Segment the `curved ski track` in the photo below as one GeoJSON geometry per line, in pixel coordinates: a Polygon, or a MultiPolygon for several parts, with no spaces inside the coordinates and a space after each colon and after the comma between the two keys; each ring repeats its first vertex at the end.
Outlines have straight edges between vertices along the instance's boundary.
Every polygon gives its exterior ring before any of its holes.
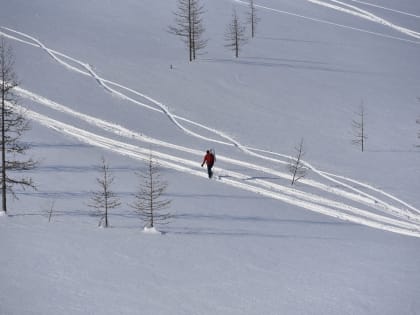
{"type": "MultiPolygon", "coordinates": [[[[293,188],[225,169],[219,169],[220,176],[217,180],[229,185],[266,196],[316,212],[337,218],[397,233],[420,237],[420,211],[414,207],[395,197],[385,192],[354,180],[337,175],[319,171],[305,161],[307,167],[328,181],[335,183],[339,187],[332,187],[317,181],[304,179],[300,183],[310,186],[371,209],[371,211],[359,208],[339,201],[297,190],[293,188]],[[363,191],[353,187],[349,183],[363,187],[363,191]],[[381,199],[372,195],[369,191],[382,195],[381,199]],[[391,201],[401,206],[391,205],[391,201]],[[382,212],[386,215],[375,213],[382,212]]],[[[93,78],[107,91],[133,103],[164,114],[173,122],[175,126],[192,136],[225,145],[235,146],[247,154],[265,160],[286,165],[293,157],[263,150],[247,147],[225,134],[217,130],[179,116],[172,114],[167,106],[144,94],[114,82],[104,79],[97,75],[90,65],[49,48],[30,35],[7,28],[1,27],[13,35],[0,31],[0,34],[17,41],[43,49],[56,61],[70,70],[93,78]],[[227,141],[210,139],[188,129],[180,121],[189,123],[211,132],[227,141]],[[140,97],[150,102],[153,106],[144,103],[133,97],[140,97]],[[132,96],[123,93],[115,88],[119,88],[132,96]],[[17,34],[25,39],[16,37],[17,34]]],[[[79,129],[30,110],[25,110],[27,115],[41,124],[60,132],[76,138],[83,142],[117,152],[137,159],[148,160],[149,149],[136,146],[79,129]]],[[[23,97],[50,108],[75,117],[103,130],[160,147],[174,149],[201,157],[202,152],[200,151],[157,140],[129,130],[123,127],[74,111],[67,107],[25,90],[17,87],[17,92],[23,97]]],[[[154,155],[161,165],[194,175],[203,177],[207,177],[197,165],[197,159],[191,160],[170,155],[154,150],[154,155]]],[[[290,175],[271,168],[242,161],[238,161],[227,157],[218,156],[219,161],[276,176],[289,179],[290,175]]]]}

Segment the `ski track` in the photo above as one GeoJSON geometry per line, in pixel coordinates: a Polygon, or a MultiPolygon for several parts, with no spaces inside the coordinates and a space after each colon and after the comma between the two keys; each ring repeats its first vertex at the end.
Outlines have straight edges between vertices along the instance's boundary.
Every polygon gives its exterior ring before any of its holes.
{"type": "MultiPolygon", "coordinates": [[[[149,109],[162,112],[179,128],[188,134],[208,141],[208,138],[189,130],[177,121],[179,120],[193,124],[206,130],[210,131],[230,142],[225,142],[211,138],[210,141],[237,147],[247,154],[266,160],[278,163],[287,163],[276,158],[271,158],[265,155],[258,154],[257,152],[275,154],[275,153],[244,146],[232,138],[221,132],[198,123],[189,120],[185,118],[173,115],[166,106],[148,96],[114,82],[101,78],[95,73],[90,65],[56,51],[50,49],[33,37],[24,33],[8,28],[2,27],[3,29],[29,39],[34,42],[29,42],[0,31],[1,34],[7,37],[32,46],[39,47],[45,51],[57,62],[64,66],[68,69],[84,75],[93,77],[105,90],[131,102],[149,109]],[[158,108],[142,103],[110,87],[109,84],[134,94],[143,98],[156,105],[158,108]],[[73,62],[83,67],[85,71],[71,65],[56,56],[57,55],[73,62]]],[[[338,178],[357,184],[357,181],[319,171],[309,164],[305,162],[307,167],[324,178],[336,183],[366,197],[365,203],[373,203],[381,206],[382,209],[396,216],[418,220],[417,216],[407,210],[402,210],[391,205],[351,186],[336,179],[338,178]]],[[[375,188],[376,192],[388,197],[417,213],[420,213],[420,211],[395,197],[375,188]]],[[[318,188],[331,192],[337,192],[339,190],[317,183],[318,188]]],[[[266,169],[270,174],[277,173],[281,178],[286,175],[271,169],[266,169]]],[[[326,203],[326,201],[318,197],[317,203],[326,203]]],[[[283,158],[293,159],[293,157],[277,154],[283,158]]],[[[359,183],[364,187],[369,189],[370,185],[359,183]]],[[[345,209],[350,209],[355,210],[347,205],[345,209]]],[[[353,199],[354,200],[361,201],[360,197],[353,199]]],[[[344,191],[341,191],[341,196],[345,195],[344,191]]],[[[270,182],[270,188],[275,187],[270,182]]],[[[255,170],[256,165],[252,165],[255,170]]],[[[268,183],[258,183],[264,185],[268,183]]],[[[388,217],[386,222],[390,222],[388,217]]],[[[374,214],[370,213],[368,217],[374,214]]],[[[404,225],[408,224],[404,221],[404,225]]],[[[263,168],[259,167],[260,171],[263,168]]]]}
{"type": "MultiPolygon", "coordinates": [[[[320,23],[332,26],[341,28],[360,32],[380,37],[411,43],[419,45],[420,41],[416,40],[412,40],[400,37],[389,35],[383,33],[375,32],[360,28],[350,26],[333,22],[326,20],[303,15],[278,9],[256,4],[255,7],[265,10],[277,13],[291,16],[302,19],[308,20],[313,22],[320,23]]],[[[240,4],[248,7],[249,3],[248,2],[241,0],[229,0],[240,4]]],[[[397,27],[399,31],[401,31],[402,27],[397,27]]],[[[412,37],[417,37],[410,33],[412,37]]],[[[311,0],[305,0],[308,1],[313,1],[311,0]]],[[[413,31],[411,32],[418,33],[413,31]]],[[[393,23],[387,22],[391,24],[393,23]]]]}
{"type": "Polygon", "coordinates": [[[392,12],[417,18],[420,18],[420,16],[410,13],[394,9],[378,5],[367,2],[356,0],[348,0],[350,1],[364,5],[373,7],[382,9],[387,11],[391,11],[392,12]]]}
{"type": "MultiPolygon", "coordinates": [[[[413,230],[419,231],[420,226],[407,222],[385,217],[335,201],[319,196],[269,182],[265,180],[254,178],[248,176],[237,172],[233,172],[225,169],[221,169],[222,177],[234,178],[243,182],[251,183],[254,187],[258,186],[265,189],[288,196],[288,202],[296,204],[296,202],[304,202],[306,208],[308,208],[307,202],[317,205],[328,207],[330,209],[334,208],[343,211],[349,212],[358,216],[380,222],[413,230]],[[295,201],[291,202],[289,198],[293,198],[295,201]]],[[[70,114],[103,129],[103,130],[113,132],[121,136],[143,141],[147,143],[176,149],[184,152],[188,152],[198,156],[201,156],[201,151],[191,149],[175,145],[151,138],[134,132],[117,125],[106,122],[97,118],[82,114],[74,111],[54,102],[19,88],[18,91],[19,95],[25,97],[59,111],[70,114]]],[[[157,153],[160,159],[172,160],[182,164],[186,164],[190,167],[195,167],[198,162],[178,158],[173,155],[169,155],[162,153],[157,153]]],[[[255,165],[230,159],[220,156],[219,160],[233,164],[243,166],[245,165],[251,168],[261,170],[255,165]]],[[[29,115],[38,120],[51,122],[47,126],[52,125],[50,118],[49,120],[39,114],[35,115],[32,111],[29,115]]],[[[270,174],[275,171],[267,169],[270,174]]],[[[55,122],[52,124],[57,125],[59,123],[55,122]]],[[[145,149],[136,148],[140,151],[145,149]]],[[[132,144],[128,146],[134,147],[132,144]]],[[[61,131],[65,129],[61,128],[61,131]]]]}
{"type": "MultiPolygon", "coordinates": [[[[92,76],[93,74],[95,79],[100,85],[103,82],[113,85],[142,97],[159,106],[167,109],[167,107],[152,98],[134,90],[114,82],[101,78],[94,73],[91,66],[78,60],[48,48],[33,37],[24,33],[3,27],[5,29],[35,41],[37,44],[25,41],[31,45],[42,48],[47,51],[50,56],[53,55],[55,60],[67,68],[87,76],[92,76]],[[70,65],[56,57],[55,55],[58,55],[78,64],[89,70],[86,72],[81,70],[70,65]]],[[[254,148],[246,147],[237,142],[230,137],[214,129],[181,117],[173,115],[174,117],[216,134],[231,141],[229,142],[224,142],[199,135],[193,133],[189,133],[207,141],[214,142],[225,145],[232,145],[237,147],[247,154],[272,162],[279,163],[285,163],[276,159],[270,158],[265,155],[258,154],[254,152],[264,152],[254,148]]],[[[325,174],[306,162],[304,162],[306,166],[319,175],[335,183],[343,186],[358,193],[366,196],[376,202],[380,202],[379,201],[366,193],[344,183],[342,183],[325,174]]],[[[117,95],[127,100],[151,110],[160,111],[159,109],[148,105],[131,98],[117,91],[115,91],[117,95]]],[[[413,207],[396,198],[393,199],[399,202],[415,212],[420,213],[420,211],[413,207]]],[[[286,160],[294,159],[294,157],[280,154],[276,155],[288,159],[286,160]]],[[[5,35],[13,39],[17,39],[16,37],[3,33],[5,35]]],[[[107,91],[113,91],[113,89],[110,90],[106,85],[107,91]]],[[[390,206],[384,202],[384,206],[388,207],[390,206]]],[[[162,112],[165,113],[170,111],[167,110],[162,112]]],[[[20,40],[20,42],[26,42],[21,40],[20,40]]]]}
{"type": "MultiPolygon", "coordinates": [[[[75,117],[103,130],[128,138],[163,147],[189,153],[198,156],[202,155],[201,151],[169,143],[160,140],[154,139],[125,128],[119,125],[108,122],[70,109],[70,108],[18,87],[15,89],[20,96],[52,109],[75,117]]],[[[333,188],[315,181],[306,179],[302,179],[301,183],[336,195],[357,202],[361,203],[370,207],[375,207],[376,201],[362,195],[357,195],[337,188],[333,188]]],[[[230,164],[243,167],[273,175],[289,180],[290,175],[276,170],[245,162],[236,160],[222,156],[218,156],[219,160],[230,164]]],[[[382,210],[387,213],[401,218],[415,220],[420,222],[420,216],[413,215],[406,211],[402,211],[394,206],[388,205],[388,208],[382,208],[376,207],[377,210],[382,210]]],[[[270,183],[269,187],[280,187],[270,183]]],[[[267,186],[266,181],[261,184],[267,186]]],[[[256,180],[257,184],[261,181],[256,180]]],[[[295,191],[293,194],[298,195],[295,191]]],[[[332,176],[332,174],[327,175],[332,176]]]]}
{"type": "Polygon", "coordinates": [[[397,25],[390,22],[356,6],[349,4],[336,0],[330,0],[330,4],[324,1],[318,0],[306,0],[307,1],[319,5],[323,6],[339,11],[372,21],[373,22],[381,24],[396,30],[404,34],[415,38],[420,40],[420,33],[397,25]]]}
{"type": "MultiPolygon", "coordinates": [[[[332,217],[383,230],[411,236],[420,237],[420,226],[406,222],[385,217],[352,207],[337,203],[325,202],[325,198],[314,195],[309,198],[300,192],[300,198],[278,191],[272,191],[273,187],[262,186],[258,186],[243,182],[245,175],[238,173],[222,169],[221,172],[225,172],[229,177],[216,179],[216,180],[231,186],[285,202],[305,209],[332,217]],[[347,213],[334,209],[335,206],[344,207],[351,213],[347,213]]],[[[143,148],[95,134],[58,121],[30,110],[15,105],[19,109],[24,110],[26,115],[39,123],[60,133],[66,134],[75,138],[82,142],[118,153],[136,159],[146,161],[149,159],[150,149],[143,148]]],[[[208,176],[197,165],[196,160],[189,160],[154,151],[153,156],[161,166],[165,167],[196,176],[205,178],[208,176]]],[[[256,179],[255,182],[259,183],[264,182],[256,179]]]]}

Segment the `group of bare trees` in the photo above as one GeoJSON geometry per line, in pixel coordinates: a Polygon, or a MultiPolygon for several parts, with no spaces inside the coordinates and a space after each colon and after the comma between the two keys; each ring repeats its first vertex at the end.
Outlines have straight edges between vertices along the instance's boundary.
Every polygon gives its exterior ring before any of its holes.
{"type": "MultiPolygon", "coordinates": [[[[205,27],[203,22],[204,6],[197,0],[178,0],[177,11],[174,12],[175,18],[175,25],[169,27],[168,31],[173,34],[179,36],[186,45],[189,52],[189,61],[192,61],[196,59],[197,54],[206,47],[208,40],[204,38],[205,27]]],[[[247,43],[248,39],[246,35],[246,27],[240,20],[234,8],[232,16],[232,19],[227,28],[225,35],[226,47],[234,52],[237,59],[239,57],[239,53],[243,45],[247,43]]],[[[256,33],[256,25],[260,20],[257,15],[254,0],[249,0],[249,10],[246,21],[251,26],[251,37],[253,38],[256,33]]]]}
{"type": "MultiPolygon", "coordinates": [[[[135,200],[129,206],[136,212],[144,223],[144,228],[154,228],[156,224],[167,224],[172,217],[171,213],[163,211],[169,207],[171,200],[162,198],[167,188],[167,182],[161,179],[158,165],[154,160],[151,153],[145,171],[136,173],[140,179],[138,190],[133,196],[135,200]]],[[[122,205],[118,196],[112,188],[115,178],[112,173],[106,160],[102,157],[100,169],[100,177],[96,178],[98,185],[98,190],[93,192],[89,206],[94,209],[94,215],[99,216],[99,221],[98,225],[102,227],[109,227],[109,216],[110,210],[117,208],[122,205]]]]}
{"type": "MultiPolygon", "coordinates": [[[[1,175],[0,179],[2,202],[1,214],[7,214],[7,195],[15,197],[14,186],[19,185],[23,188],[36,188],[32,178],[21,175],[26,171],[34,169],[38,163],[31,158],[24,158],[29,146],[20,140],[25,132],[29,130],[29,123],[17,101],[14,89],[19,85],[14,70],[14,57],[11,47],[7,46],[4,37],[0,35],[0,93],[1,97],[0,112],[0,125],[1,175]]],[[[160,178],[157,165],[150,156],[147,171],[139,175],[143,180],[135,197],[135,202],[130,206],[138,212],[147,227],[154,227],[155,222],[164,223],[170,219],[170,213],[162,213],[162,210],[169,206],[170,200],[160,200],[167,186],[160,178]]],[[[114,178],[104,158],[102,159],[101,168],[101,177],[97,178],[97,182],[100,188],[93,193],[90,205],[100,217],[99,226],[109,227],[109,211],[121,205],[118,196],[111,190],[114,178]]],[[[48,212],[49,221],[51,221],[54,204],[48,212]]]]}
{"type": "Polygon", "coordinates": [[[246,19],[246,23],[242,23],[237,14],[236,10],[234,9],[232,14],[232,18],[230,23],[227,28],[225,35],[226,47],[231,50],[235,52],[235,57],[238,58],[242,47],[248,42],[248,38],[246,34],[246,27],[247,23],[250,26],[251,38],[254,38],[256,33],[256,27],[260,19],[257,15],[257,11],[253,0],[249,0],[249,8],[246,19]]]}

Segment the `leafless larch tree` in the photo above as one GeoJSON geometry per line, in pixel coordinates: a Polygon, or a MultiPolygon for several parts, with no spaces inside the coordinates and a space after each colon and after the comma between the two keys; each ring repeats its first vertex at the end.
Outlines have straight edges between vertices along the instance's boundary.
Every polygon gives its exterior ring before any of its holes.
{"type": "Polygon", "coordinates": [[[242,26],[240,21],[237,15],[236,10],[234,10],[232,16],[232,21],[228,26],[225,35],[225,39],[226,43],[225,46],[235,52],[235,57],[238,58],[241,49],[244,44],[248,42],[245,34],[246,28],[242,26]]]}
{"type": "Polygon", "coordinates": [[[30,129],[28,120],[25,117],[22,109],[17,103],[17,98],[13,90],[19,85],[14,70],[14,56],[11,47],[6,45],[4,37],[0,35],[0,83],[1,105],[1,176],[2,212],[7,213],[7,195],[10,194],[15,198],[14,185],[20,186],[24,189],[30,187],[36,189],[33,180],[29,177],[22,176],[23,172],[31,170],[36,166],[36,162],[30,158],[25,159],[25,155],[30,146],[22,142],[21,138],[24,133],[30,129]]]}
{"type": "Polygon", "coordinates": [[[204,37],[205,28],[203,22],[204,6],[197,0],[178,0],[177,12],[174,12],[175,18],[175,26],[169,26],[168,31],[173,34],[179,36],[185,43],[189,51],[189,61],[195,60],[197,55],[206,47],[207,41],[204,37]]]}
{"type": "Polygon", "coordinates": [[[305,153],[304,150],[304,139],[302,138],[298,146],[295,147],[296,155],[290,162],[288,165],[288,169],[292,176],[291,185],[293,185],[302,178],[306,176],[307,172],[307,167],[303,164],[302,159],[305,153]]]}
{"type": "Polygon", "coordinates": [[[119,207],[121,204],[118,197],[115,192],[112,191],[111,187],[115,179],[109,169],[109,166],[106,161],[104,157],[102,157],[100,166],[101,176],[96,179],[99,186],[98,190],[93,192],[91,200],[89,204],[90,207],[95,209],[94,215],[101,217],[97,226],[104,227],[109,227],[109,210],[119,207]]]}
{"type": "Polygon", "coordinates": [[[367,138],[365,124],[365,109],[363,103],[360,106],[359,111],[355,113],[357,118],[352,120],[353,137],[352,144],[360,146],[362,152],[364,152],[367,138]]]}
{"type": "Polygon", "coordinates": [[[260,22],[260,18],[257,15],[257,11],[254,2],[254,0],[249,0],[249,8],[247,21],[250,26],[251,26],[251,37],[253,38],[255,37],[256,29],[257,24],[260,22]]]}
{"type": "Polygon", "coordinates": [[[135,200],[130,206],[136,211],[147,228],[151,228],[155,227],[155,224],[168,224],[170,219],[173,217],[170,212],[163,211],[169,207],[171,200],[165,199],[162,197],[167,188],[167,182],[161,179],[160,172],[158,165],[154,160],[152,154],[151,154],[145,171],[137,173],[140,179],[140,183],[138,191],[134,196],[135,200]]]}
{"type": "MultiPolygon", "coordinates": [[[[416,123],[420,125],[420,116],[416,121],[416,123]]],[[[420,130],[417,135],[420,140],[420,130]]],[[[420,97],[417,97],[418,101],[420,101],[420,97]]],[[[420,148],[420,145],[416,145],[419,146],[420,148]]]]}

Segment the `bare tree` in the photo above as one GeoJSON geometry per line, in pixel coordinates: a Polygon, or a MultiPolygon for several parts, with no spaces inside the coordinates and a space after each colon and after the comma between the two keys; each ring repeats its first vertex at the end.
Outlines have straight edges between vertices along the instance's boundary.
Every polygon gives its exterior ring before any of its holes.
{"type": "Polygon", "coordinates": [[[204,38],[204,34],[205,30],[203,19],[202,17],[204,13],[204,5],[199,4],[198,0],[193,0],[194,4],[192,12],[192,43],[193,47],[192,51],[193,55],[193,60],[195,60],[197,55],[204,49],[207,45],[208,40],[204,38]]]}
{"type": "Polygon", "coordinates": [[[155,223],[163,224],[167,224],[172,217],[172,215],[168,212],[162,211],[169,207],[171,200],[163,199],[163,195],[167,188],[167,182],[162,180],[160,174],[158,165],[153,159],[152,153],[150,157],[145,171],[138,173],[141,181],[137,193],[134,195],[135,199],[134,203],[130,205],[139,215],[143,222],[145,222],[145,227],[151,228],[155,227],[155,223]]]}
{"type": "Polygon", "coordinates": [[[174,12],[175,18],[175,26],[169,26],[169,32],[180,37],[184,42],[186,44],[189,51],[189,61],[195,60],[198,52],[205,48],[207,44],[207,40],[203,38],[203,36],[205,29],[203,21],[204,7],[198,0],[178,0],[178,7],[176,12],[174,12]]]}
{"type": "Polygon", "coordinates": [[[31,159],[22,159],[29,147],[27,144],[21,142],[20,140],[24,132],[29,130],[29,122],[24,116],[21,110],[17,108],[17,98],[12,90],[19,85],[14,70],[14,58],[12,49],[6,45],[4,37],[0,35],[0,83],[1,105],[1,180],[2,206],[2,212],[7,213],[7,194],[11,194],[16,198],[13,188],[17,184],[24,189],[28,187],[36,188],[33,181],[30,177],[21,176],[20,178],[12,177],[13,173],[16,175],[26,171],[31,170],[36,166],[36,162],[31,159]]]}
{"type": "MultiPolygon", "coordinates": [[[[417,124],[420,124],[420,116],[416,121],[417,124]]],[[[420,132],[419,130],[418,135],[417,133],[419,140],[420,138],[420,132]]],[[[417,97],[418,101],[420,101],[420,97],[417,97]]],[[[419,144],[418,146],[420,146],[419,144]]]]}
{"type": "Polygon", "coordinates": [[[366,134],[365,121],[365,116],[366,116],[364,107],[363,102],[360,106],[359,111],[355,113],[357,117],[353,120],[352,121],[353,137],[352,144],[356,145],[360,145],[361,151],[363,152],[365,148],[367,136],[366,134]]]}
{"type": "Polygon", "coordinates": [[[111,190],[111,186],[114,181],[114,177],[110,171],[107,163],[104,157],[102,157],[100,167],[102,176],[96,179],[99,186],[99,190],[92,193],[93,194],[89,206],[96,209],[95,214],[100,217],[98,226],[109,227],[109,222],[108,218],[109,210],[119,207],[121,204],[116,194],[111,190]]]}
{"type": "Polygon", "coordinates": [[[259,23],[260,19],[257,15],[257,11],[255,7],[254,0],[249,0],[249,9],[247,22],[251,25],[251,37],[254,38],[256,30],[256,25],[259,23]]]}
{"type": "Polygon", "coordinates": [[[225,34],[225,38],[226,42],[225,46],[235,52],[235,57],[237,58],[239,57],[239,53],[243,45],[247,42],[247,37],[246,39],[245,33],[246,27],[242,26],[237,15],[236,10],[234,10],[232,16],[232,20],[230,24],[229,24],[225,34]]]}
{"type": "Polygon", "coordinates": [[[302,159],[305,153],[304,150],[304,139],[302,138],[298,146],[295,147],[296,154],[295,158],[291,159],[289,166],[288,164],[288,169],[291,174],[292,174],[292,178],[291,185],[294,185],[297,181],[306,176],[307,170],[302,161],[302,159]]]}

